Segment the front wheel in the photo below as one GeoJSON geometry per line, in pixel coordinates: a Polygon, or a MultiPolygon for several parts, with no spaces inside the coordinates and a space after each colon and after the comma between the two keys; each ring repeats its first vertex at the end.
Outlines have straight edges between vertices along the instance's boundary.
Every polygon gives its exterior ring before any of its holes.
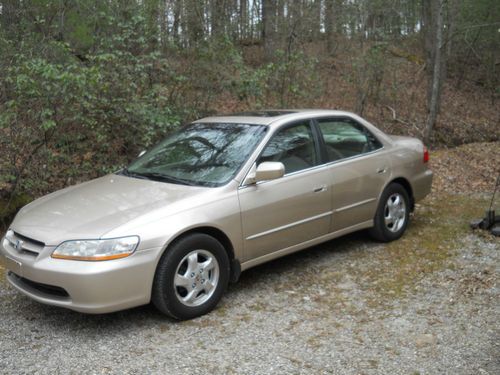
{"type": "Polygon", "coordinates": [[[408,194],[405,188],[399,184],[395,183],[390,183],[386,188],[382,194],[374,219],[374,227],[370,229],[371,236],[377,240],[384,242],[392,241],[400,238],[405,231],[409,221],[410,204],[408,194]]]}
{"type": "Polygon", "coordinates": [[[160,311],[176,319],[183,320],[190,319],[208,313],[216,306],[223,294],[228,284],[230,269],[227,253],[222,245],[214,238],[208,235],[197,233],[182,238],[171,245],[165,252],[160,261],[155,274],[152,295],[152,302],[160,311]]]}

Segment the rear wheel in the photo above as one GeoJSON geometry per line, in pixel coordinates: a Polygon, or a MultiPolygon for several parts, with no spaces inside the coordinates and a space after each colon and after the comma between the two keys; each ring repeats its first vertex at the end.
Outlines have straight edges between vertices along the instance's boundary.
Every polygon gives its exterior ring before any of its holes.
{"type": "Polygon", "coordinates": [[[395,240],[401,237],[406,229],[409,221],[410,203],[408,194],[405,188],[399,184],[395,183],[390,183],[386,188],[382,194],[374,219],[374,227],[370,229],[371,236],[377,240],[387,242],[395,240]]]}
{"type": "Polygon", "coordinates": [[[174,318],[181,320],[190,319],[207,313],[215,307],[224,293],[228,283],[230,266],[227,254],[223,246],[211,236],[203,234],[191,234],[173,243],[166,251],[162,257],[156,270],[152,294],[153,304],[162,312],[174,318]]]}

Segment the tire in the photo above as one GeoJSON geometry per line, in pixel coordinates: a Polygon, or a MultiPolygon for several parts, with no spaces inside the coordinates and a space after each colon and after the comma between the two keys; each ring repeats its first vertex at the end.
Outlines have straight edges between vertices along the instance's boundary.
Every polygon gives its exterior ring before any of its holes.
{"type": "Polygon", "coordinates": [[[395,183],[390,183],[382,193],[374,219],[374,226],[370,230],[370,235],[375,239],[382,242],[389,242],[400,238],[403,234],[408,226],[410,209],[410,202],[408,194],[406,190],[402,185],[395,183]]]}
{"type": "Polygon", "coordinates": [[[188,235],[179,239],[169,246],[161,258],[155,273],[152,292],[152,301],[156,308],[166,315],[179,320],[188,320],[206,314],[215,308],[227,287],[230,273],[230,265],[227,253],[223,246],[214,238],[205,234],[198,233],[188,235]]]}

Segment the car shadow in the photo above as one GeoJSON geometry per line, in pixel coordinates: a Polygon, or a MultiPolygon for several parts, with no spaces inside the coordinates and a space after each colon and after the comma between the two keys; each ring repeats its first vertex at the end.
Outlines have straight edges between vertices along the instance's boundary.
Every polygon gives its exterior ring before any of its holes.
{"type": "Polygon", "coordinates": [[[291,254],[265,263],[249,269],[242,273],[238,282],[229,286],[229,292],[240,291],[248,288],[252,288],[254,284],[264,280],[271,274],[278,275],[292,272],[296,269],[298,271],[308,267],[312,262],[316,262],[320,259],[329,257],[333,254],[337,256],[359,250],[361,251],[366,248],[371,248],[380,244],[373,241],[367,231],[359,231],[326,242],[291,254]]]}

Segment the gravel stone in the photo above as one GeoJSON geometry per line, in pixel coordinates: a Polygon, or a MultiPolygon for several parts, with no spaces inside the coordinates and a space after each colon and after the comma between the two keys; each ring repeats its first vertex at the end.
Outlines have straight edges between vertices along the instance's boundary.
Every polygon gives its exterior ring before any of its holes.
{"type": "MultiPolygon", "coordinates": [[[[500,261],[500,240],[465,230],[461,238],[454,240],[454,252],[441,266],[421,275],[414,284],[391,290],[382,281],[382,277],[394,264],[389,245],[374,243],[363,233],[356,233],[243,272],[239,283],[230,286],[219,307],[208,315],[187,322],[175,322],[161,315],[151,305],[106,315],[86,315],[37,303],[18,293],[4,281],[0,281],[0,374],[152,374],[156,373],[183,374],[485,374],[500,374],[500,314],[498,278],[500,261]]],[[[418,234],[418,224],[408,230],[418,234]]],[[[419,265],[411,266],[416,273],[419,265]]]]}

